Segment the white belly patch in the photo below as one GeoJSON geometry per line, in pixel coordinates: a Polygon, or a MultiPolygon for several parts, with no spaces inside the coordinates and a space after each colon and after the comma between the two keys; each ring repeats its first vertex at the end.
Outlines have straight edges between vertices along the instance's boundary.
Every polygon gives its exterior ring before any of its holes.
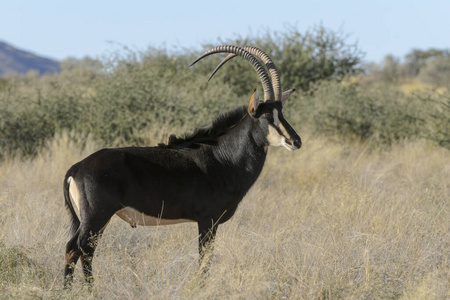
{"type": "Polygon", "coordinates": [[[136,227],[137,225],[146,226],[151,226],[168,225],[189,222],[194,222],[193,220],[185,219],[164,219],[147,215],[133,208],[129,207],[126,207],[116,212],[116,215],[125,221],[129,223],[132,227],[136,227]]]}
{"type": "Polygon", "coordinates": [[[70,199],[75,212],[79,220],[81,221],[80,212],[80,194],[77,186],[73,177],[69,177],[67,180],[67,182],[69,185],[69,197],[70,199]]]}

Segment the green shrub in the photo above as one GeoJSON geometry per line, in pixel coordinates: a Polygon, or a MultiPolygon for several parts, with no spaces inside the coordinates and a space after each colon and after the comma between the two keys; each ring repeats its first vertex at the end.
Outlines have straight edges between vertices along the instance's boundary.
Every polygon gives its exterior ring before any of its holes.
{"type": "Polygon", "coordinates": [[[420,112],[426,118],[426,122],[423,128],[424,133],[423,134],[426,138],[445,148],[450,149],[450,91],[447,91],[440,93],[433,90],[423,92],[414,94],[414,98],[422,104],[420,112]]]}
{"type": "MultiPolygon", "coordinates": [[[[360,65],[363,54],[356,45],[347,43],[348,36],[339,31],[334,31],[321,26],[317,26],[303,33],[299,32],[295,27],[289,28],[284,32],[268,32],[264,35],[254,37],[240,38],[221,41],[219,43],[245,46],[250,45],[258,47],[268,53],[275,62],[281,74],[282,85],[285,89],[294,88],[307,92],[314,83],[324,80],[331,80],[340,81],[348,75],[360,73],[362,70],[360,65]]],[[[250,83],[255,81],[256,77],[253,70],[247,66],[246,62],[242,60],[235,60],[226,66],[226,72],[221,71],[221,79],[230,85],[239,96],[248,93],[250,83]]],[[[206,71],[211,72],[211,66],[207,66],[206,71]]],[[[215,45],[206,45],[205,50],[215,45]]]]}
{"type": "Polygon", "coordinates": [[[369,87],[356,84],[344,85],[336,83],[325,83],[316,87],[314,94],[304,96],[301,102],[310,107],[301,116],[302,120],[310,123],[312,131],[339,137],[343,139],[364,141],[369,140],[382,144],[390,144],[407,139],[411,140],[421,138],[432,140],[441,146],[449,148],[449,102],[449,92],[440,94],[435,91],[423,91],[408,95],[401,92],[397,86],[386,84],[379,84],[369,87]]]}
{"type": "Polygon", "coordinates": [[[423,82],[431,84],[435,86],[446,86],[446,87],[450,86],[450,56],[446,57],[440,57],[428,60],[425,65],[421,69],[418,75],[419,80],[423,82]]]}
{"type": "MultiPolygon", "coordinates": [[[[166,49],[149,48],[145,53],[132,52],[126,49],[100,61],[87,58],[80,60],[69,59],[64,62],[62,73],[40,77],[31,73],[21,77],[3,77],[0,82],[0,158],[14,155],[33,156],[45,145],[46,141],[62,131],[74,132],[74,136],[90,136],[100,144],[106,146],[149,145],[148,132],[158,132],[159,137],[167,136],[171,133],[180,134],[206,124],[221,113],[248,101],[254,88],[260,88],[259,81],[250,65],[243,60],[236,59],[226,65],[211,82],[207,81],[210,73],[223,57],[219,56],[208,58],[191,68],[187,67],[200,53],[189,50],[171,53],[166,49]]],[[[261,36],[222,41],[218,43],[258,46],[268,52],[280,69],[284,89],[295,87],[301,91],[294,95],[286,114],[296,128],[306,128],[322,134],[332,134],[346,139],[375,140],[386,145],[403,139],[428,138],[443,146],[448,148],[448,94],[425,93],[408,96],[398,91],[395,86],[384,84],[368,86],[339,83],[347,76],[359,72],[360,53],[356,46],[347,44],[345,36],[319,26],[303,34],[292,28],[284,33],[268,33],[261,36]]],[[[205,50],[213,45],[203,45],[205,50]]]]}

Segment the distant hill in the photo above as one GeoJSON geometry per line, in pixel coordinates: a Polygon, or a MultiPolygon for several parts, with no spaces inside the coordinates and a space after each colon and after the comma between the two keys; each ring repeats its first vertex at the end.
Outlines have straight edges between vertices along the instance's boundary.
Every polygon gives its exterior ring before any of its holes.
{"type": "Polygon", "coordinates": [[[16,74],[25,74],[30,71],[34,70],[38,71],[41,75],[47,73],[54,73],[60,71],[60,64],[58,61],[47,58],[40,56],[34,54],[23,50],[18,49],[0,40],[0,75],[9,73],[16,74]]]}

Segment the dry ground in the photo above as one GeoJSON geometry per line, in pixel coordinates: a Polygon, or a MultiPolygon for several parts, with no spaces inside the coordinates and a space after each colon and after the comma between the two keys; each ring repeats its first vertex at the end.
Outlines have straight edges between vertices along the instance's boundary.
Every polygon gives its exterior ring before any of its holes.
{"type": "Polygon", "coordinates": [[[300,151],[291,153],[281,149],[271,149],[263,174],[242,202],[235,216],[219,228],[211,270],[208,278],[197,277],[197,228],[195,223],[133,229],[115,216],[108,227],[98,248],[94,261],[95,284],[91,291],[82,284],[81,268],[77,267],[73,290],[62,290],[63,251],[68,238],[69,219],[63,203],[62,177],[69,166],[97,148],[93,142],[82,152],[65,135],[49,143],[49,149],[31,161],[7,160],[0,165],[0,290],[1,298],[86,299],[370,299],[450,299],[449,267],[450,231],[450,152],[424,143],[406,143],[382,150],[371,145],[334,143],[320,138],[303,137],[304,145],[300,151]]]}

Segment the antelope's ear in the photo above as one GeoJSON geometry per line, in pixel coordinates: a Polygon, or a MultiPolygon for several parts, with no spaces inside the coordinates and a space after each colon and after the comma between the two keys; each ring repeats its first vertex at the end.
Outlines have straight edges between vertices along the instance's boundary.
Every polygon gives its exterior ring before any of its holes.
{"type": "Polygon", "coordinates": [[[296,89],[291,89],[289,90],[288,90],[282,93],[281,102],[282,100],[282,102],[283,107],[291,95],[295,90],[296,89]]]}
{"type": "Polygon", "coordinates": [[[248,113],[252,116],[254,116],[258,107],[260,103],[258,93],[256,89],[255,89],[253,94],[251,98],[247,109],[248,113]]]}

